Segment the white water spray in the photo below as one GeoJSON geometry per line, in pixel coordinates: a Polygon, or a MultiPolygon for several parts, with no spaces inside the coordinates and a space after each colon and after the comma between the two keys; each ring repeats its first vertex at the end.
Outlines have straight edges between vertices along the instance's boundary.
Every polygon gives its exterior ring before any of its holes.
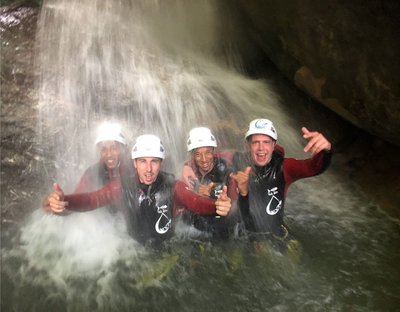
{"type": "MultiPolygon", "coordinates": [[[[217,135],[220,148],[242,148],[244,130],[251,118],[268,116],[278,124],[287,124],[288,119],[279,107],[278,98],[263,81],[250,80],[221,60],[219,52],[228,39],[221,36],[222,25],[216,3],[211,1],[99,1],[44,1],[38,31],[38,57],[41,137],[43,141],[50,141],[56,157],[57,178],[65,191],[72,190],[82,171],[95,159],[93,134],[97,124],[106,119],[118,120],[123,126],[131,144],[137,135],[150,132],[159,135],[167,149],[166,170],[177,173],[186,157],[185,148],[186,137],[190,127],[204,125],[210,127],[217,135]]],[[[62,217],[36,214],[22,231],[23,250],[35,270],[45,270],[62,290],[69,285],[68,280],[82,274],[89,275],[102,286],[99,293],[108,295],[106,290],[115,276],[111,274],[99,279],[100,272],[107,272],[120,260],[138,262],[137,247],[119,224],[119,219],[108,214],[105,209],[85,214],[73,214],[62,217]]],[[[290,130],[281,136],[288,138],[290,130]]]]}
{"type": "MultiPolygon", "coordinates": [[[[207,125],[217,132],[221,147],[230,148],[241,147],[243,131],[253,117],[267,116],[275,121],[278,126],[287,124],[288,119],[281,110],[276,96],[263,81],[255,81],[245,77],[233,69],[218,63],[218,46],[222,46],[228,38],[218,37],[218,30],[225,26],[220,21],[218,7],[214,1],[45,1],[42,10],[38,37],[39,45],[39,64],[41,69],[40,100],[42,124],[54,134],[57,162],[64,181],[66,169],[70,177],[78,175],[76,164],[81,164],[93,150],[91,133],[95,123],[110,118],[120,120],[132,143],[137,135],[147,132],[158,134],[166,146],[168,154],[167,162],[169,171],[177,172],[186,156],[184,147],[188,130],[195,125],[207,125]]],[[[290,130],[286,129],[282,137],[290,138],[290,130]]]]}
{"type": "MultiPolygon", "coordinates": [[[[292,119],[282,108],[277,97],[264,81],[249,79],[240,73],[231,60],[223,59],[222,49],[238,38],[224,37],[224,21],[221,17],[223,3],[210,0],[133,1],[53,0],[43,2],[38,32],[38,56],[41,138],[54,147],[58,180],[66,191],[71,190],[82,172],[95,158],[93,133],[96,125],[104,119],[120,120],[131,143],[137,135],[147,132],[158,134],[167,148],[167,170],[177,174],[185,157],[185,138],[190,127],[203,125],[210,127],[217,136],[221,148],[241,148],[245,129],[252,118],[265,117],[273,120],[279,133],[279,143],[285,146],[288,155],[302,154],[300,130],[292,127],[292,119]]],[[[160,310],[162,306],[177,310],[207,309],[211,301],[215,310],[264,310],[325,309],[346,309],[348,294],[356,293],[362,300],[371,286],[367,281],[359,278],[354,282],[351,270],[357,263],[347,258],[368,259],[364,264],[379,270],[381,259],[373,250],[361,257],[356,253],[371,236],[367,225],[374,224],[386,235],[394,225],[367,217],[358,218],[365,205],[348,183],[334,173],[292,186],[286,208],[304,237],[326,252],[321,254],[309,247],[309,251],[326,258],[322,266],[335,257],[334,269],[321,269],[317,260],[294,274],[282,263],[281,255],[271,255],[265,260],[247,246],[234,246],[225,253],[217,249],[208,250],[197,264],[189,254],[180,253],[179,263],[165,281],[164,287],[147,289],[154,286],[174,260],[160,255],[146,253],[128,236],[119,216],[111,215],[105,210],[59,217],[36,212],[21,231],[21,245],[2,255],[10,282],[14,286],[15,310],[24,311],[33,302],[37,310],[57,310],[60,306],[70,311],[79,311],[83,308],[95,310],[160,310]],[[235,247],[256,260],[256,264],[237,261],[235,267],[235,247]],[[15,277],[11,263],[15,258],[21,262],[15,277]],[[161,259],[163,264],[160,269],[151,262],[161,259]],[[360,229],[365,231],[367,239],[360,235],[360,229]],[[228,298],[221,297],[220,293],[230,293],[228,298]],[[293,289],[299,290],[294,297],[293,289]]],[[[372,247],[379,248],[379,233],[372,247]]],[[[193,254],[202,253],[205,246],[200,246],[193,254]]],[[[391,283],[389,275],[386,282],[391,283]]]]}

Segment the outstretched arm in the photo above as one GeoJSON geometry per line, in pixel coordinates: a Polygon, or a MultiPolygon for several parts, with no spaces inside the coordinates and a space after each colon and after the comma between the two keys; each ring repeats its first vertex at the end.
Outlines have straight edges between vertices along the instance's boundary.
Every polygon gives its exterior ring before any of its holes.
{"type": "Polygon", "coordinates": [[[225,215],[229,212],[231,206],[231,202],[230,198],[226,195],[226,185],[225,188],[225,195],[223,195],[224,190],[220,197],[216,200],[202,196],[192,191],[187,187],[185,183],[181,181],[177,181],[175,187],[174,197],[176,206],[183,206],[187,209],[197,214],[204,215],[212,215],[216,214],[225,215]]]}
{"type": "Polygon", "coordinates": [[[60,213],[66,209],[76,211],[88,211],[117,202],[121,201],[121,187],[119,179],[114,179],[99,190],[93,192],[64,195],[64,192],[56,182],[53,186],[54,190],[48,197],[44,199],[42,205],[45,210],[49,212],[60,213]]]}
{"type": "Polygon", "coordinates": [[[121,199],[121,185],[120,180],[121,179],[117,178],[112,180],[108,183],[102,188],[97,191],[77,194],[64,195],[64,200],[69,203],[66,208],[70,210],[79,211],[88,211],[92,210],[114,203],[118,203],[121,199]]]}
{"type": "Polygon", "coordinates": [[[68,202],[64,201],[64,193],[58,183],[54,183],[53,186],[53,192],[43,200],[42,205],[43,209],[48,212],[58,213],[62,213],[65,209],[68,204],[68,202]]]}

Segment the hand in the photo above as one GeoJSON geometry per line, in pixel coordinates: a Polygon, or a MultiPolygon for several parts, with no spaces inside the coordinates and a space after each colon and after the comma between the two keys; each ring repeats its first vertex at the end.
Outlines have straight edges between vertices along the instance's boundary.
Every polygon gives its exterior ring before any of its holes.
{"type": "Polygon", "coordinates": [[[182,179],[189,188],[193,190],[195,188],[194,181],[198,180],[193,170],[190,166],[184,165],[182,171],[182,179]]]}
{"type": "Polygon", "coordinates": [[[230,176],[237,182],[237,186],[240,194],[242,196],[247,196],[248,194],[248,183],[251,170],[251,167],[249,166],[247,167],[246,167],[245,171],[239,171],[235,174],[236,173],[232,173],[230,176]]]}
{"type": "Polygon", "coordinates": [[[199,186],[198,190],[198,194],[200,194],[200,195],[209,197],[211,192],[211,190],[214,184],[212,181],[211,183],[207,185],[201,184],[199,186]]]}
{"type": "Polygon", "coordinates": [[[221,216],[225,216],[229,213],[231,206],[231,199],[228,197],[227,192],[227,186],[224,186],[221,193],[215,203],[216,205],[216,213],[221,216]]]}
{"type": "Polygon", "coordinates": [[[302,128],[303,136],[308,142],[304,149],[304,152],[308,152],[311,151],[311,156],[313,156],[320,152],[320,151],[325,150],[330,151],[331,149],[331,144],[321,133],[314,131],[315,132],[310,132],[307,128],[303,127],[302,128]]]}
{"type": "Polygon", "coordinates": [[[64,201],[64,193],[59,184],[55,183],[54,182],[53,187],[54,191],[46,198],[44,200],[42,204],[43,207],[45,211],[49,212],[60,213],[64,211],[66,206],[69,205],[67,204],[69,203],[64,201]]]}

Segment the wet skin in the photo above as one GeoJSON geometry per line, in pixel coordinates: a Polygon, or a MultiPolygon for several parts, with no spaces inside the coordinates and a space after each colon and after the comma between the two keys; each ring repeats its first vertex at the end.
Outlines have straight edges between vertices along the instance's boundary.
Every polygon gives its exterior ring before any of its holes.
{"type": "Polygon", "coordinates": [[[156,179],[159,173],[161,166],[161,160],[160,158],[150,157],[141,157],[143,158],[138,158],[133,160],[134,167],[137,169],[138,176],[141,183],[148,185],[152,184],[156,179]]]}
{"type": "Polygon", "coordinates": [[[256,166],[264,166],[270,162],[271,160],[275,145],[275,141],[270,137],[266,135],[262,134],[253,134],[248,141],[250,152],[251,158],[256,166]]]}
{"type": "Polygon", "coordinates": [[[193,158],[197,167],[202,175],[204,175],[212,170],[213,166],[214,154],[214,148],[212,147],[198,147],[200,148],[196,148],[193,152],[193,158]]]}
{"type": "Polygon", "coordinates": [[[98,143],[98,147],[100,150],[100,157],[101,161],[105,164],[108,169],[114,169],[118,167],[121,153],[122,153],[121,146],[118,142],[114,141],[103,141],[98,143]]]}

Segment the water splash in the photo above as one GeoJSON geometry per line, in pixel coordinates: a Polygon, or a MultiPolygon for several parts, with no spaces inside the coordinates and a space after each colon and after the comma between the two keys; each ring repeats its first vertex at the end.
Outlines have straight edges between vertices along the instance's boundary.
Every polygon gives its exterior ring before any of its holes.
{"type": "MultiPolygon", "coordinates": [[[[97,122],[106,118],[118,119],[124,126],[132,142],[134,137],[145,132],[151,132],[160,136],[166,145],[168,154],[167,169],[175,173],[185,158],[185,140],[189,129],[196,125],[207,125],[217,132],[221,147],[231,148],[241,145],[243,139],[237,140],[237,134],[241,133],[251,119],[260,116],[268,116],[279,124],[287,124],[288,118],[280,108],[278,98],[265,82],[252,80],[221,62],[217,47],[223,46],[229,38],[218,37],[218,29],[223,28],[218,15],[219,11],[214,1],[87,1],[45,1],[41,13],[38,37],[38,64],[40,68],[40,100],[41,124],[52,133],[60,172],[77,173],[74,164],[82,163],[82,155],[92,154],[92,129],[97,122]]],[[[291,130],[287,129],[283,137],[289,138],[291,130]]]]}
{"type": "MultiPolygon", "coordinates": [[[[290,224],[304,245],[305,261],[295,268],[283,255],[266,249],[260,254],[246,240],[220,246],[181,240],[171,242],[171,254],[161,254],[144,250],[129,237],[119,216],[110,215],[104,210],[62,217],[45,215],[38,210],[16,236],[13,249],[2,250],[2,284],[8,286],[2,294],[2,305],[18,311],[35,310],[59,310],[78,311],[83,309],[108,311],[135,310],[146,311],[169,310],[278,310],[349,310],[353,307],[360,311],[394,307],[398,299],[398,272],[391,267],[399,261],[398,247],[394,244],[399,238],[398,223],[390,221],[372,204],[368,203],[338,167],[318,177],[291,186],[286,206],[290,224]],[[381,297],[387,300],[382,306],[381,297]]],[[[224,52],[227,47],[234,47],[242,39],[223,35],[227,33],[224,3],[213,1],[122,1],[44,1],[39,26],[37,67],[39,74],[41,140],[54,147],[58,179],[63,185],[72,188],[84,168],[94,160],[93,134],[96,124],[105,118],[117,119],[122,123],[132,143],[134,137],[148,131],[160,135],[168,149],[167,170],[177,173],[185,157],[185,136],[190,127],[201,125],[210,126],[217,135],[220,147],[235,148],[242,145],[242,136],[250,120],[262,116],[273,120],[278,130],[280,142],[291,156],[301,151],[299,130],[293,127],[293,120],[281,105],[279,99],[264,81],[250,79],[241,73],[237,55],[224,52]]]]}

